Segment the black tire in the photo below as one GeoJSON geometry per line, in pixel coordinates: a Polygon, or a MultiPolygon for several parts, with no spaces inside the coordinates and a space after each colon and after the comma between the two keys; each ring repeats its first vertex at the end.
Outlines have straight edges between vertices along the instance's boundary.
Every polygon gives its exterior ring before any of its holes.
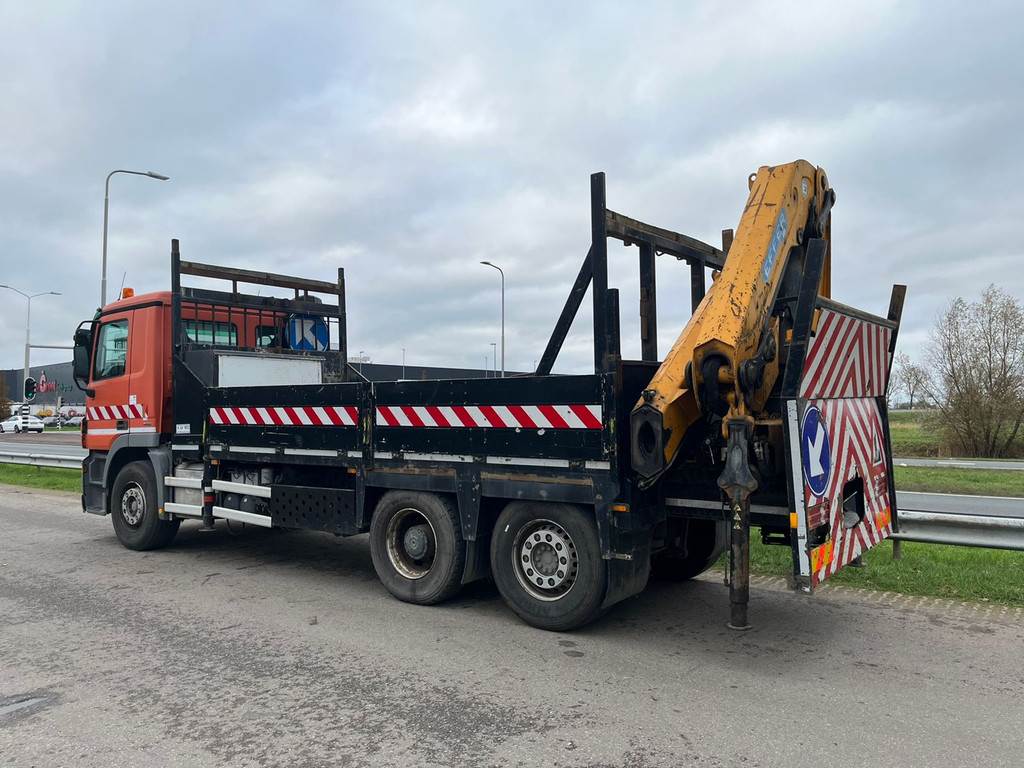
{"type": "Polygon", "coordinates": [[[554,503],[512,502],[505,507],[496,523],[491,542],[491,566],[493,578],[505,602],[525,622],[537,628],[554,631],[564,631],[583,626],[599,616],[606,589],[607,567],[602,555],[594,515],[574,505],[554,503]]]}
{"type": "Polygon", "coordinates": [[[690,519],[690,520],[669,520],[671,538],[669,547],[657,553],[652,557],[651,574],[656,580],[678,582],[690,580],[711,568],[728,546],[729,534],[729,522],[725,521],[690,519]]]}
{"type": "Polygon", "coordinates": [[[435,494],[409,491],[391,491],[384,495],[375,508],[369,533],[372,561],[380,581],[391,594],[402,601],[422,605],[437,604],[452,597],[459,591],[466,561],[466,545],[462,535],[458,512],[452,500],[435,494]]]}
{"type": "Polygon", "coordinates": [[[117,475],[110,495],[110,511],[115,534],[124,547],[134,550],[151,550],[161,548],[171,543],[179,528],[180,520],[159,520],[155,482],[151,465],[148,461],[135,461],[124,466],[117,475]]]}

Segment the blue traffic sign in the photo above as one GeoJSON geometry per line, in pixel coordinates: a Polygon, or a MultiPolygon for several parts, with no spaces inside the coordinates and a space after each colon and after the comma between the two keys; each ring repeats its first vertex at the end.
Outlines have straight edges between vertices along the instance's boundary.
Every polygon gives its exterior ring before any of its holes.
{"type": "Polygon", "coordinates": [[[831,451],[829,437],[821,412],[816,406],[809,406],[805,412],[801,434],[801,451],[804,479],[814,496],[823,496],[828,487],[831,470],[831,451]]]}
{"type": "Polygon", "coordinates": [[[329,347],[329,331],[328,326],[324,319],[320,317],[300,315],[292,315],[289,319],[287,326],[286,337],[289,348],[299,351],[326,351],[329,347]]]}

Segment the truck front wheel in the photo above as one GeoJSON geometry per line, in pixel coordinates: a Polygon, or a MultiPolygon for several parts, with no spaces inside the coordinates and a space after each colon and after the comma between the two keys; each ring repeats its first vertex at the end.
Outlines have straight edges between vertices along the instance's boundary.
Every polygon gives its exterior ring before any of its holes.
{"type": "Polygon", "coordinates": [[[392,491],[385,494],[375,508],[369,533],[372,561],[379,579],[391,594],[402,601],[418,604],[435,604],[450,598],[460,589],[466,555],[466,545],[462,535],[458,512],[451,500],[436,494],[407,491],[392,491]]]}
{"type": "Polygon", "coordinates": [[[120,470],[113,485],[110,498],[110,510],[115,534],[124,547],[135,550],[149,550],[161,548],[171,543],[179,528],[180,520],[160,520],[158,512],[155,481],[151,464],[147,461],[136,461],[127,464],[120,470]]]}
{"type": "Polygon", "coordinates": [[[582,626],[598,616],[605,592],[606,564],[602,557],[594,516],[570,504],[514,502],[506,506],[496,522],[491,544],[491,567],[495,582],[506,603],[528,624],[545,630],[562,631],[582,626]]]}

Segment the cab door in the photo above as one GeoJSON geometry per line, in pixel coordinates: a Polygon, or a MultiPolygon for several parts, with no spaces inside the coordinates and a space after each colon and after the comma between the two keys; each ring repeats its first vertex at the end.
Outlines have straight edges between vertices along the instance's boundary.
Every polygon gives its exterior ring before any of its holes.
{"type": "Polygon", "coordinates": [[[131,373],[129,363],[130,340],[132,336],[134,311],[126,310],[105,315],[97,322],[89,387],[93,393],[86,401],[87,428],[83,437],[83,447],[89,450],[107,451],[119,435],[128,434],[132,415],[129,409],[131,389],[131,373]]]}

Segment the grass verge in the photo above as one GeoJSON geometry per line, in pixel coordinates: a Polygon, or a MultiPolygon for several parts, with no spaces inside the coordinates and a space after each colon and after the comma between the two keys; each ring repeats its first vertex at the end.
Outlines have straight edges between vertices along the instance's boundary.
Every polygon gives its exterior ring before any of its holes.
{"type": "Polygon", "coordinates": [[[81,470],[8,464],[0,464],[0,484],[20,486],[48,490],[81,492],[81,470]]]}
{"type": "MultiPolygon", "coordinates": [[[[1020,552],[904,542],[902,560],[892,560],[892,541],[886,541],[864,554],[864,568],[845,568],[830,579],[830,583],[914,595],[939,597],[978,602],[995,602],[1024,607],[1024,553],[1020,552]]],[[[788,547],[763,545],[755,534],[751,543],[751,569],[753,573],[781,576],[788,574],[792,567],[791,553],[788,547]]]]}
{"type": "Polygon", "coordinates": [[[958,494],[1024,497],[1024,471],[1006,470],[991,470],[974,468],[936,467],[905,467],[895,466],[895,482],[897,490],[958,494]]]}
{"type": "Polygon", "coordinates": [[[933,457],[941,455],[942,445],[938,430],[928,423],[928,417],[926,413],[916,412],[889,412],[890,434],[894,456],[912,456],[933,457]]]}

